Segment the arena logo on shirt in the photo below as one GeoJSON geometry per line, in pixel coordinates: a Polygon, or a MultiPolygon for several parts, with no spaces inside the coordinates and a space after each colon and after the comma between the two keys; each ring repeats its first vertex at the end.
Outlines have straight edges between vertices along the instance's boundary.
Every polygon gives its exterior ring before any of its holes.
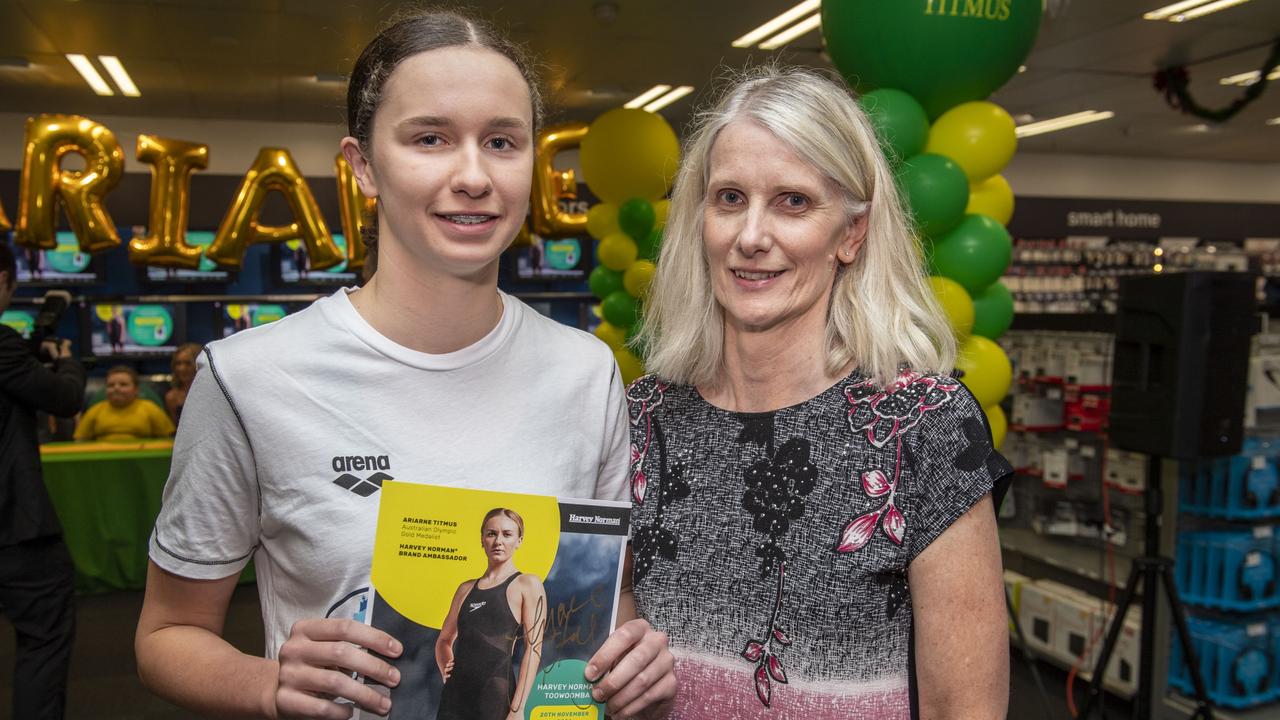
{"type": "Polygon", "coordinates": [[[368,497],[377,492],[384,481],[395,479],[383,470],[390,470],[389,455],[365,455],[363,456],[334,456],[331,465],[334,471],[341,473],[333,483],[362,497],[368,497]],[[351,471],[361,472],[367,470],[378,470],[366,478],[351,474],[351,471]]]}

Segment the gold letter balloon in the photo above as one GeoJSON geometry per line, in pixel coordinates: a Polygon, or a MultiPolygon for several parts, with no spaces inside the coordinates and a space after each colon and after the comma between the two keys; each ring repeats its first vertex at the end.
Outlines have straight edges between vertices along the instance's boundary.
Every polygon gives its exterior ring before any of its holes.
{"type": "Polygon", "coordinates": [[[531,205],[533,231],[543,237],[579,234],[587,228],[587,213],[569,213],[562,210],[558,202],[566,187],[577,188],[573,170],[556,171],[553,165],[554,157],[563,150],[579,146],[588,132],[588,126],[584,123],[567,123],[546,128],[539,133],[535,148],[534,172],[531,205]]]}
{"type": "Polygon", "coordinates": [[[214,241],[206,251],[206,256],[223,267],[240,268],[246,247],[251,243],[276,242],[299,239],[307,246],[310,267],[318,270],[334,266],[345,258],[328,231],[315,198],[288,151],[280,148],[262,148],[246,175],[232,204],[217,230],[214,241]],[[282,226],[262,226],[257,221],[264,200],[271,191],[282,192],[295,218],[295,222],[282,226]]]}
{"type": "Polygon", "coordinates": [[[208,145],[139,134],[136,151],[138,160],[151,166],[152,180],[149,211],[148,235],[133,238],[129,244],[130,261],[138,264],[196,269],[199,265],[202,249],[186,242],[186,229],[189,207],[190,176],[194,170],[208,168],[208,145]]]}
{"type": "Polygon", "coordinates": [[[103,198],[119,181],[123,173],[124,156],[114,134],[105,126],[83,117],[60,115],[42,115],[27,119],[23,167],[21,176],[15,242],[20,245],[50,249],[56,247],[56,207],[60,199],[82,251],[94,253],[118,247],[121,240],[103,204],[103,198]],[[61,159],[73,151],[85,158],[85,169],[77,171],[61,170],[61,159]]]}
{"type": "Polygon", "coordinates": [[[338,192],[338,199],[341,222],[346,241],[348,267],[354,270],[361,269],[365,264],[367,252],[361,228],[366,225],[376,212],[376,198],[368,198],[363,195],[356,180],[353,168],[342,153],[337,153],[335,163],[338,192]]]}

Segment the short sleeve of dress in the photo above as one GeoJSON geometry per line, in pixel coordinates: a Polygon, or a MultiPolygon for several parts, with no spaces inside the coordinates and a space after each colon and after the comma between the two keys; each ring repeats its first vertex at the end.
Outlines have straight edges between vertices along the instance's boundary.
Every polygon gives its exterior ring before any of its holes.
{"type": "Polygon", "coordinates": [[[903,512],[907,521],[907,543],[910,560],[918,555],[997,484],[1011,476],[1013,467],[993,448],[991,431],[984,411],[970,391],[959,381],[943,376],[935,376],[938,388],[946,388],[947,397],[923,413],[918,426],[908,434],[906,446],[912,481],[903,503],[903,512]]]}

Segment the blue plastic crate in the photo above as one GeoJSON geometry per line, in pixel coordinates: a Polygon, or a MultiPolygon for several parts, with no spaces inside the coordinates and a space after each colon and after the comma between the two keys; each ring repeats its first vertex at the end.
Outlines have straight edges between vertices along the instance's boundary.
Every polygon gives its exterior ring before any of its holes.
{"type": "Polygon", "coordinates": [[[1186,603],[1218,609],[1249,612],[1280,607],[1280,545],[1269,527],[1234,531],[1201,531],[1179,533],[1175,571],[1179,591],[1186,603]]]}
{"type": "MultiPolygon", "coordinates": [[[[1263,620],[1231,622],[1188,617],[1188,625],[1199,660],[1208,695],[1216,705],[1240,709],[1252,707],[1280,699],[1280,670],[1278,666],[1277,623],[1263,620]]],[[[1172,639],[1168,683],[1185,694],[1191,695],[1194,690],[1181,645],[1175,632],[1172,639]]]]}
{"type": "Polygon", "coordinates": [[[1280,517],[1280,439],[1251,437],[1246,438],[1240,454],[1228,458],[1183,462],[1180,468],[1179,497],[1181,510],[1191,514],[1227,519],[1259,519],[1280,517]]]}

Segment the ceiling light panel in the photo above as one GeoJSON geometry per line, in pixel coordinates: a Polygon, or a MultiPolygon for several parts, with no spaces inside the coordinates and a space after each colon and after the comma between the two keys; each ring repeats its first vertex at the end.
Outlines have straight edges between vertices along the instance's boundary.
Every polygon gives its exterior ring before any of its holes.
{"type": "Polygon", "coordinates": [[[67,54],[66,56],[69,61],[95,93],[101,96],[111,96],[115,93],[88,58],[81,54],[67,54]]]}
{"type": "Polygon", "coordinates": [[[820,9],[820,0],[805,0],[776,17],[735,40],[731,43],[733,47],[746,48],[754,45],[803,17],[820,9]]]}
{"type": "Polygon", "coordinates": [[[141,93],[119,59],[115,56],[99,56],[99,60],[123,95],[130,97],[139,97],[141,93]]]}
{"type": "Polygon", "coordinates": [[[648,90],[624,104],[624,108],[632,109],[639,108],[647,104],[671,90],[671,85],[660,84],[654,86],[648,90]]]}
{"type": "Polygon", "coordinates": [[[1111,111],[1096,111],[1090,110],[1028,124],[1016,128],[1015,132],[1018,138],[1029,137],[1105,120],[1115,117],[1115,113],[1111,111]]]}
{"type": "Polygon", "coordinates": [[[759,47],[765,50],[772,50],[782,46],[803,35],[820,27],[821,21],[821,14],[815,14],[761,43],[759,47]]]}
{"type": "Polygon", "coordinates": [[[1182,0],[1181,2],[1177,2],[1157,9],[1144,14],[1144,19],[1151,20],[1165,20],[1183,11],[1191,9],[1211,1],[1209,0],[1182,0]]]}
{"type": "Polygon", "coordinates": [[[671,90],[662,96],[644,106],[644,110],[650,112],[655,112],[671,104],[677,100],[691,93],[695,89],[691,86],[680,86],[671,90]]]}

